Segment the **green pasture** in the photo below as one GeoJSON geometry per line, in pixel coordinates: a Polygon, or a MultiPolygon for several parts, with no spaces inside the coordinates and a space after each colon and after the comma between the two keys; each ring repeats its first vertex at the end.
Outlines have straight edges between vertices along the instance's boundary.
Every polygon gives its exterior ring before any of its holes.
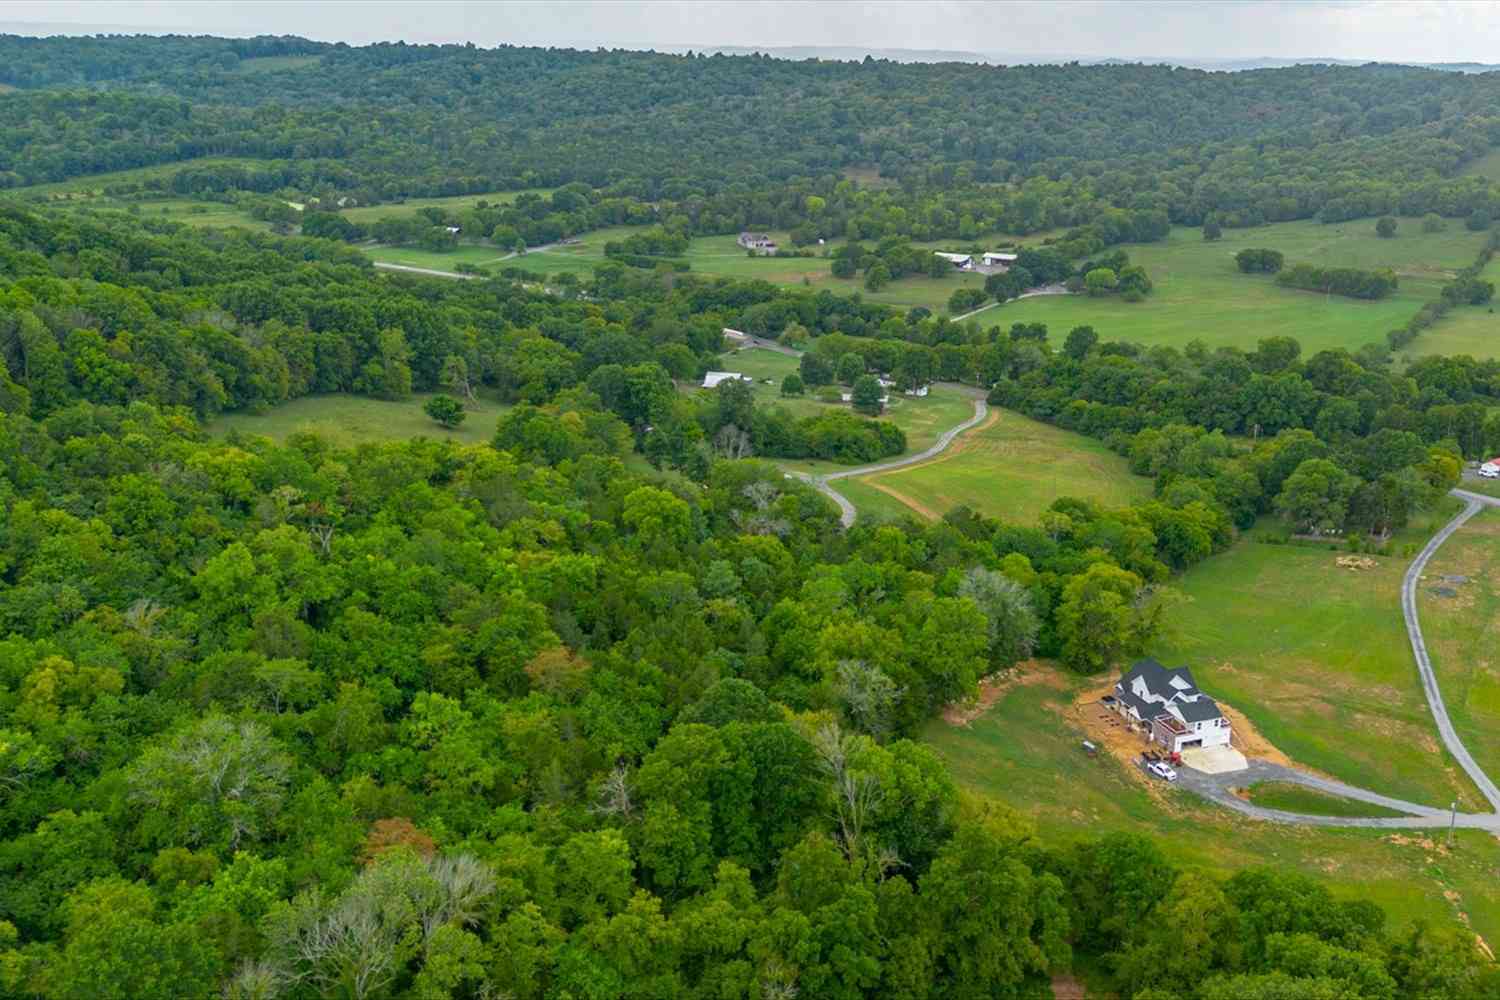
{"type": "Polygon", "coordinates": [[[261,165],[262,161],[241,157],[204,157],[74,178],[68,180],[7,189],[4,195],[25,197],[40,196],[46,199],[72,201],[98,199],[113,205],[117,200],[102,197],[103,187],[116,184],[145,181],[170,176],[185,168],[196,167],[235,166],[250,168],[261,165]]]}
{"type": "Polygon", "coordinates": [[[1081,680],[1058,672],[1048,682],[1012,686],[986,713],[965,727],[937,719],[925,726],[922,738],[939,753],[958,782],[969,790],[1001,802],[1033,820],[1045,842],[1056,845],[1121,831],[1150,835],[1175,863],[1203,867],[1223,876],[1257,865],[1287,866],[1328,882],[1332,891],[1381,903],[1397,927],[1417,919],[1450,920],[1461,913],[1488,939],[1500,933],[1500,895],[1494,891],[1495,872],[1500,866],[1500,842],[1482,831],[1459,831],[1451,854],[1440,847],[1440,831],[1406,831],[1400,836],[1373,830],[1297,827],[1254,821],[1163,783],[1147,786],[1108,753],[1090,758],[1079,748],[1083,736],[1062,713],[1094,679],[1081,680]]]}
{"type": "Polygon", "coordinates": [[[1447,500],[1391,544],[1392,555],[1372,556],[1374,568],[1343,568],[1335,560],[1345,552],[1327,546],[1268,544],[1253,530],[1228,552],[1199,564],[1172,582],[1184,600],[1171,612],[1172,631],[1151,652],[1165,664],[1190,666],[1202,689],[1242,711],[1268,740],[1298,763],[1315,768],[1353,785],[1438,808],[1456,799],[1462,807],[1480,808],[1483,800],[1442,748],[1419,683],[1400,608],[1401,579],[1418,543],[1450,516],[1456,503],[1447,500]]]}
{"type": "Polygon", "coordinates": [[[1484,176],[1493,180],[1500,180],[1500,149],[1496,149],[1465,165],[1462,171],[1463,174],[1484,176]]]}
{"type": "Polygon", "coordinates": [[[1176,228],[1165,242],[1123,246],[1133,262],[1147,268],[1156,290],[1142,302],[1128,303],[1116,296],[1097,298],[1079,295],[1034,297],[985,310],[973,319],[985,326],[1043,321],[1057,344],[1076,325],[1092,325],[1102,338],[1181,347],[1196,339],[1210,346],[1251,347],[1264,336],[1291,336],[1301,342],[1305,356],[1326,348],[1355,348],[1384,339],[1387,332],[1401,326],[1426,302],[1437,298],[1442,284],[1456,270],[1472,263],[1483,238],[1450,219],[1444,233],[1423,234],[1419,219],[1403,219],[1396,239],[1376,237],[1373,218],[1336,225],[1305,221],[1226,231],[1222,240],[1205,244],[1198,229],[1176,228]],[[1281,250],[1288,262],[1369,268],[1392,267],[1401,276],[1398,292],[1383,300],[1371,302],[1282,288],[1270,276],[1240,274],[1234,262],[1234,253],[1251,246],[1281,250]]]}
{"type": "Polygon", "coordinates": [[[1406,814],[1361,801],[1333,795],[1297,783],[1265,781],[1252,784],[1248,789],[1250,802],[1264,808],[1304,814],[1340,817],[1394,817],[1406,814]]]}
{"type": "Polygon", "coordinates": [[[206,428],[212,435],[221,436],[235,430],[244,435],[266,436],[279,441],[296,432],[313,432],[339,446],[350,447],[364,443],[423,436],[466,444],[484,443],[492,439],[498,417],[508,407],[485,397],[471,408],[464,423],[450,432],[424,414],[422,407],[433,394],[416,394],[406,400],[390,401],[345,394],[331,394],[297,398],[263,413],[228,413],[215,418],[206,428]]]}
{"type": "Polygon", "coordinates": [[[265,56],[241,60],[233,71],[241,76],[301,69],[319,65],[323,57],[316,55],[303,55],[299,56],[265,56]]]}
{"type": "MultiPolygon", "coordinates": [[[[1468,355],[1479,359],[1492,358],[1500,354],[1500,315],[1494,302],[1480,306],[1463,306],[1455,308],[1431,327],[1421,333],[1402,353],[1415,357],[1435,354],[1447,356],[1468,355]]],[[[1500,257],[1491,260],[1481,276],[1500,287],[1500,257]]]]}
{"type": "Polygon", "coordinates": [[[517,259],[505,260],[509,252],[492,246],[462,245],[453,250],[438,252],[412,247],[359,247],[370,259],[379,263],[391,263],[443,271],[454,272],[455,265],[461,262],[484,267],[486,271],[496,275],[502,268],[518,263],[517,259]]]}
{"type": "MultiPolygon", "coordinates": [[[[860,496],[867,501],[876,492],[925,517],[939,517],[961,504],[981,513],[1019,523],[1030,523],[1060,495],[1094,499],[1110,507],[1142,500],[1150,495],[1151,481],[1129,473],[1125,460],[1095,440],[1034,421],[1013,412],[992,408],[987,422],[961,436],[945,452],[930,461],[899,470],[859,478],[860,496]]],[[[880,500],[871,513],[891,513],[890,503],[880,500]]],[[[851,502],[860,503],[850,492],[851,502]]]]}
{"type": "Polygon", "coordinates": [[[1442,694],[1455,728],[1478,763],[1491,775],[1500,775],[1500,653],[1492,642],[1500,628],[1500,513],[1488,509],[1471,520],[1443,545],[1429,562],[1418,590],[1419,616],[1442,694]],[[1466,581],[1444,578],[1467,577],[1466,581]]]}
{"type": "MultiPolygon", "coordinates": [[[[454,212],[466,211],[474,208],[480,200],[492,205],[513,203],[521,194],[529,193],[544,196],[551,194],[553,188],[536,188],[534,189],[427,198],[411,198],[374,205],[353,207],[341,210],[341,214],[351,222],[364,225],[389,217],[414,215],[419,209],[432,207],[454,212]]],[[[508,249],[496,248],[498,254],[509,253],[508,249]]]]}

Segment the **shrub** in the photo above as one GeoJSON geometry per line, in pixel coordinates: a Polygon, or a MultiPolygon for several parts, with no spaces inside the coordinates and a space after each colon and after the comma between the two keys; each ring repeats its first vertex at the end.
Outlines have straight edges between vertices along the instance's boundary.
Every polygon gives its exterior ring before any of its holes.
{"type": "Polygon", "coordinates": [[[1398,227],[1398,222],[1394,217],[1388,216],[1384,216],[1379,219],[1376,224],[1376,234],[1381,238],[1392,238],[1396,236],[1398,227]]]}
{"type": "Polygon", "coordinates": [[[1248,248],[1236,254],[1236,262],[1241,272],[1248,273],[1277,273],[1282,269],[1284,261],[1284,255],[1279,251],[1261,248],[1248,248]]]}

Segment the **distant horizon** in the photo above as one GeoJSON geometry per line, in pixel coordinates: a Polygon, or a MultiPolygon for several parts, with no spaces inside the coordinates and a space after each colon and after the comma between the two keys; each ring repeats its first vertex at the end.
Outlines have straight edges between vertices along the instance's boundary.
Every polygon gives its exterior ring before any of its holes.
{"type": "Polygon", "coordinates": [[[673,54],[726,52],[736,54],[806,52],[849,53],[835,61],[903,54],[918,58],[894,60],[912,63],[958,61],[998,65],[1057,64],[1072,62],[1117,62],[1125,64],[1168,65],[1196,68],[1220,66],[1227,69],[1259,66],[1336,64],[1340,65],[1479,66],[1500,68],[1500,63],[1463,59],[1435,60],[1344,57],[1323,55],[1281,56],[1267,54],[1234,56],[1123,55],[1106,53],[1068,51],[1027,53],[990,50],[866,45],[851,43],[818,43],[775,45],[719,43],[630,43],[597,44],[588,42],[497,41],[485,44],[455,40],[421,40],[397,37],[352,41],[293,31],[250,31],[196,30],[185,26],[10,20],[0,19],[0,33],[40,38],[114,36],[176,36],[236,39],[259,37],[293,37],[326,44],[359,47],[400,42],[413,46],[472,45],[479,49],[520,48],[552,48],[591,51],[599,49],[673,54]]]}
{"type": "Polygon", "coordinates": [[[715,51],[848,50],[920,54],[951,53],[957,61],[1019,63],[1114,60],[1182,65],[1353,63],[1487,65],[1500,58],[1500,0],[919,0],[758,0],[754,4],[717,0],[431,0],[416,4],[369,0],[352,17],[349,5],[312,0],[293,6],[271,0],[206,3],[199,0],[6,0],[0,23],[24,35],[165,34],[235,38],[280,34],[351,46],[400,41],[416,45],[466,44],[648,51],[715,51]]]}

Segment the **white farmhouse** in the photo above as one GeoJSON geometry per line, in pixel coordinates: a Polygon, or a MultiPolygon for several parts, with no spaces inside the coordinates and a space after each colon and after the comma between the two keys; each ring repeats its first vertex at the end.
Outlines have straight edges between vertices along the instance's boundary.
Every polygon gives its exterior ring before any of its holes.
{"type": "Polygon", "coordinates": [[[1127,719],[1145,726],[1150,739],[1167,747],[1171,752],[1180,753],[1185,749],[1222,747],[1230,745],[1231,727],[1214,700],[1199,691],[1188,668],[1184,667],[1169,669],[1150,658],[1137,661],[1121,678],[1115,687],[1113,707],[1127,719]]]}

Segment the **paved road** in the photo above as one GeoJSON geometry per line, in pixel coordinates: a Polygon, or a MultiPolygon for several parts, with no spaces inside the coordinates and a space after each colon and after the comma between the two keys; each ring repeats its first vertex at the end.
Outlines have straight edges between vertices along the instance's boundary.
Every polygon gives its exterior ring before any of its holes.
{"type": "MultiPolygon", "coordinates": [[[[1184,766],[1176,768],[1179,777],[1176,784],[1235,811],[1254,818],[1299,825],[1342,826],[1385,828],[1446,828],[1450,821],[1450,812],[1393,798],[1263,760],[1252,760],[1247,770],[1211,775],[1184,766]],[[1335,817],[1294,813],[1257,806],[1234,794],[1234,789],[1247,787],[1261,781],[1293,783],[1345,798],[1369,803],[1409,815],[1396,817],[1335,817]]],[[[1455,826],[1500,830],[1500,814],[1458,814],[1455,826]]]]}
{"type": "Polygon", "coordinates": [[[374,267],[378,269],[387,270],[453,279],[472,279],[480,276],[467,274],[463,274],[435,269],[384,262],[375,262],[374,267]]]}
{"type": "Polygon", "coordinates": [[[849,500],[833,488],[830,481],[875,473],[890,471],[929,460],[943,452],[958,435],[982,422],[988,414],[988,404],[983,397],[974,397],[974,413],[969,419],[945,431],[933,445],[919,453],[888,461],[844,469],[819,476],[802,473],[788,473],[814,486],[840,506],[840,522],[846,529],[854,525],[858,512],[849,500]]]}
{"type": "MultiPolygon", "coordinates": [[[[1187,767],[1178,768],[1180,785],[1226,807],[1255,818],[1299,825],[1386,828],[1442,828],[1450,823],[1449,813],[1385,796],[1257,759],[1247,770],[1212,776],[1187,767]],[[1247,786],[1258,780],[1290,781],[1347,798],[1369,802],[1412,815],[1380,818],[1332,817],[1292,813],[1255,806],[1233,794],[1232,788],[1247,786]]],[[[1500,833],[1500,790],[1473,758],[1452,726],[1425,644],[1418,617],[1416,590],[1428,561],[1444,542],[1485,506],[1500,507],[1499,499],[1456,488],[1451,494],[1465,502],[1465,508],[1429,541],[1407,569],[1402,586],[1403,614],[1427,701],[1445,746],[1496,811],[1477,814],[1460,813],[1450,819],[1458,827],[1484,829],[1500,833]]]]}
{"type": "Polygon", "coordinates": [[[1500,789],[1475,761],[1454,730],[1439,688],[1418,620],[1416,589],[1426,564],[1441,545],[1466,522],[1486,506],[1500,506],[1499,500],[1465,490],[1455,489],[1452,494],[1466,502],[1465,508],[1429,541],[1409,567],[1403,581],[1402,606],[1408,633],[1429,706],[1444,743],[1450,753],[1470,777],[1494,809],[1500,812],[1500,789]]]}
{"type": "MultiPolygon", "coordinates": [[[[1062,284],[1054,284],[1023,293],[1010,301],[1014,301],[1034,297],[1070,294],[1062,284]]],[[[1002,302],[995,301],[964,314],[952,317],[952,322],[961,322],[977,314],[1002,305],[1002,302]]]]}

